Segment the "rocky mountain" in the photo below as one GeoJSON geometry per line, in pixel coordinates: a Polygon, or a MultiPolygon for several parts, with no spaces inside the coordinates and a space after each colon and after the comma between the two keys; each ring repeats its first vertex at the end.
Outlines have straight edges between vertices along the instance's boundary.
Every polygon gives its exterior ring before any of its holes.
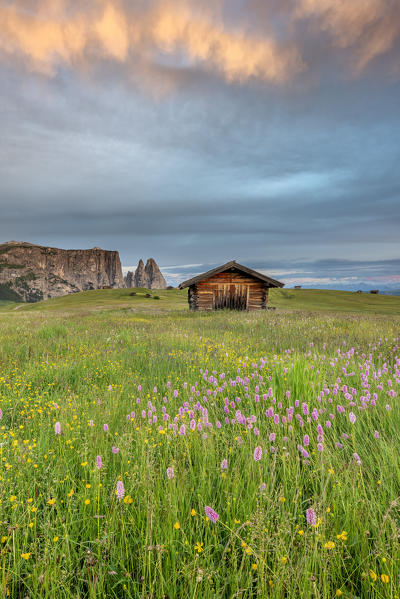
{"type": "Polygon", "coordinates": [[[145,273],[150,289],[166,289],[166,283],[165,279],[160,270],[157,264],[153,258],[149,258],[146,263],[145,269],[145,273]]]}
{"type": "Polygon", "coordinates": [[[149,284],[150,282],[148,279],[144,264],[142,259],[140,259],[138,265],[134,274],[134,285],[135,287],[139,287],[150,288],[149,284]]]}
{"type": "Polygon", "coordinates": [[[110,251],[95,247],[91,249],[79,250],[68,250],[36,245],[24,242],[11,241],[0,245],[0,299],[8,299],[32,302],[80,291],[108,287],[116,288],[125,287],[119,255],[117,251],[110,251]]]}
{"type": "Polygon", "coordinates": [[[167,285],[165,279],[160,270],[157,264],[153,258],[149,258],[144,266],[143,259],[140,259],[137,267],[135,273],[128,271],[125,280],[126,287],[140,287],[150,289],[166,289],[167,285]]]}

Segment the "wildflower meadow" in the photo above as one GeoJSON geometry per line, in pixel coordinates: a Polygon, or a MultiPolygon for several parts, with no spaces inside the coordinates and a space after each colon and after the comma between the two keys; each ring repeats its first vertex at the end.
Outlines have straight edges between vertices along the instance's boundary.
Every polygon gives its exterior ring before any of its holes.
{"type": "Polygon", "coordinates": [[[124,309],[89,311],[22,310],[0,314],[0,472],[1,596],[15,598],[248,598],[397,598],[400,593],[400,353],[399,316],[295,312],[193,314],[173,308],[157,312],[124,309]]]}

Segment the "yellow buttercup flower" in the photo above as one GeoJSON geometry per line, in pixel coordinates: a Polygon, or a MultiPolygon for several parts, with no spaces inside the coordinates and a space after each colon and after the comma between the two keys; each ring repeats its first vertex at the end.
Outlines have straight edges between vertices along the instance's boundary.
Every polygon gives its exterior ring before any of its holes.
{"type": "Polygon", "coordinates": [[[193,507],[191,511],[191,515],[192,517],[196,516],[197,513],[195,509],[193,507]]]}
{"type": "Polygon", "coordinates": [[[31,553],[29,552],[25,553],[22,553],[21,556],[23,559],[28,560],[30,557],[31,553]]]}
{"type": "Polygon", "coordinates": [[[377,574],[373,571],[371,569],[369,573],[372,580],[375,581],[377,580],[377,574]]]}
{"type": "Polygon", "coordinates": [[[177,530],[179,530],[181,527],[180,528],[180,524],[181,523],[177,522],[174,524],[174,528],[177,530]]]}
{"type": "Polygon", "coordinates": [[[335,547],[335,543],[332,541],[327,541],[329,542],[325,543],[324,547],[329,550],[333,549],[335,547]]]}
{"type": "Polygon", "coordinates": [[[386,574],[381,574],[381,579],[383,583],[388,583],[389,581],[389,576],[386,574]]]}

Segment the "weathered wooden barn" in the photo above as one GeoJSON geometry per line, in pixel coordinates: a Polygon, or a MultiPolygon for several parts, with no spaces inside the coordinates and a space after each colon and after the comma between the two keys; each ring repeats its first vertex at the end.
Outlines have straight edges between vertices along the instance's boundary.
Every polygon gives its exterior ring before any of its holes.
{"type": "Polygon", "coordinates": [[[224,309],[247,310],[261,310],[267,307],[269,287],[283,287],[284,284],[242,265],[233,260],[223,265],[179,284],[180,289],[188,288],[188,301],[190,310],[211,310],[224,309]]]}

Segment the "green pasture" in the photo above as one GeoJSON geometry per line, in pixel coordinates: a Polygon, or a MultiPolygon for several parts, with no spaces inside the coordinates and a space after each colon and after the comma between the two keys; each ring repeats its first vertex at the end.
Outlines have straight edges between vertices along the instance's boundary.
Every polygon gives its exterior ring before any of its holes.
{"type": "MultiPolygon", "coordinates": [[[[174,310],[188,310],[187,291],[177,289],[156,291],[137,288],[131,289],[96,290],[77,293],[32,304],[17,304],[0,299],[0,310],[47,311],[56,311],[65,310],[70,311],[83,310],[87,311],[107,309],[116,309],[129,308],[155,312],[174,310]],[[151,294],[150,298],[146,298],[146,294],[151,294]],[[132,290],[137,295],[131,296],[132,290]]],[[[269,306],[282,310],[344,312],[353,312],[377,314],[400,314],[400,296],[378,295],[333,290],[293,289],[271,289],[269,296],[269,306]]]]}
{"type": "Polygon", "coordinates": [[[278,290],[271,293],[272,310],[256,313],[239,312],[191,313],[187,308],[186,291],[149,292],[161,299],[145,298],[146,290],[138,290],[133,297],[127,289],[84,292],[35,304],[0,304],[0,587],[3,597],[39,599],[133,598],[138,599],[274,599],[347,598],[398,599],[400,582],[400,333],[400,298],[326,291],[278,290]],[[207,505],[220,516],[214,523],[206,514],[207,505]]]}

